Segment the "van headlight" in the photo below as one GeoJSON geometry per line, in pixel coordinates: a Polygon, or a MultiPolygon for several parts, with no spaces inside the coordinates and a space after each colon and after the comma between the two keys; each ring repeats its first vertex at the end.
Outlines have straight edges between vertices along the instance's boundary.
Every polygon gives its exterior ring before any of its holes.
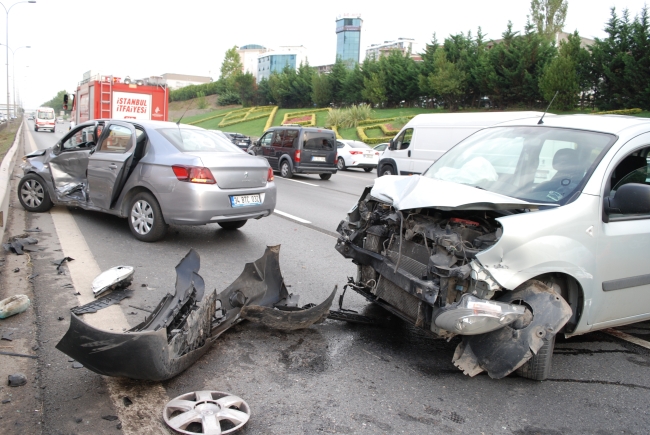
{"type": "Polygon", "coordinates": [[[513,322],[524,315],[525,311],[525,307],[520,305],[513,305],[501,302],[481,299],[466,293],[458,303],[449,306],[441,310],[434,320],[434,324],[438,327],[456,334],[463,335],[474,335],[486,333],[500,328],[513,322]]]}

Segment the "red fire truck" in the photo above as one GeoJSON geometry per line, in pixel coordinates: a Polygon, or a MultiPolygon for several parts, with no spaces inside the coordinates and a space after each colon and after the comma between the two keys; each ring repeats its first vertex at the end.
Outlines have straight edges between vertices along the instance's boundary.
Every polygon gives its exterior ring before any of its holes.
{"type": "MultiPolygon", "coordinates": [[[[76,91],[72,98],[72,118],[77,124],[94,119],[110,119],[157,120],[168,121],[168,90],[161,76],[153,76],[146,79],[132,80],[128,77],[124,79],[110,75],[92,75],[86,73],[83,80],[79,83],[76,91]]],[[[64,110],[67,110],[68,100],[67,94],[64,98],[64,110]]]]}

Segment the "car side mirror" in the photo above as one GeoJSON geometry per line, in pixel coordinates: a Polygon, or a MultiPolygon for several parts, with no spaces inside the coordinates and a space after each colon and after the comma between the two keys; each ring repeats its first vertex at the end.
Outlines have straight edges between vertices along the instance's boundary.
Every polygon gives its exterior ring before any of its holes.
{"type": "Polygon", "coordinates": [[[396,148],[395,143],[393,139],[390,139],[389,145],[389,149],[391,150],[395,150],[396,148]]]}
{"type": "Polygon", "coordinates": [[[645,214],[650,213],[650,185],[631,183],[622,186],[617,190],[614,197],[606,198],[606,212],[609,214],[613,213],[630,214],[645,214]]]}
{"type": "Polygon", "coordinates": [[[90,150],[89,155],[90,155],[94,154],[97,148],[97,145],[95,144],[93,144],[90,150]]]}

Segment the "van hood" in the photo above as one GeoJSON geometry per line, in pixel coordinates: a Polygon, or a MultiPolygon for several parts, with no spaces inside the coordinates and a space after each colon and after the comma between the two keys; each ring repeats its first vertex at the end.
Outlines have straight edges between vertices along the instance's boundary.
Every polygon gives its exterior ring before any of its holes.
{"type": "Polygon", "coordinates": [[[384,176],[377,179],[370,193],[372,197],[392,205],[396,210],[403,210],[434,207],[441,210],[501,210],[546,207],[555,205],[546,203],[533,203],[510,197],[471,186],[415,175],[413,176],[384,176]]]}

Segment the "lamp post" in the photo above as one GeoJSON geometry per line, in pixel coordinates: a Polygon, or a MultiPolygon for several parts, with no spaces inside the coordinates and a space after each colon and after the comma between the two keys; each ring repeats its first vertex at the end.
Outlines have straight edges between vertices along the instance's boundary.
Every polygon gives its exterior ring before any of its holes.
{"type": "MultiPolygon", "coordinates": [[[[22,46],[20,47],[19,47],[14,50],[9,47],[8,48],[12,53],[12,70],[13,68],[12,74],[13,94],[14,98],[13,99],[13,106],[14,116],[17,116],[16,100],[15,83],[15,52],[22,48],[31,48],[31,46],[22,46]]],[[[0,45],[4,45],[5,44],[0,44],[0,45]]]]}
{"type": "Polygon", "coordinates": [[[12,4],[9,8],[5,7],[3,3],[0,2],[0,4],[4,9],[6,13],[6,63],[7,85],[7,116],[8,120],[10,119],[9,112],[10,103],[9,80],[9,72],[8,55],[9,51],[8,42],[8,19],[10,10],[16,5],[22,3],[36,3],[36,0],[30,0],[26,1],[22,1],[12,4]]]}

